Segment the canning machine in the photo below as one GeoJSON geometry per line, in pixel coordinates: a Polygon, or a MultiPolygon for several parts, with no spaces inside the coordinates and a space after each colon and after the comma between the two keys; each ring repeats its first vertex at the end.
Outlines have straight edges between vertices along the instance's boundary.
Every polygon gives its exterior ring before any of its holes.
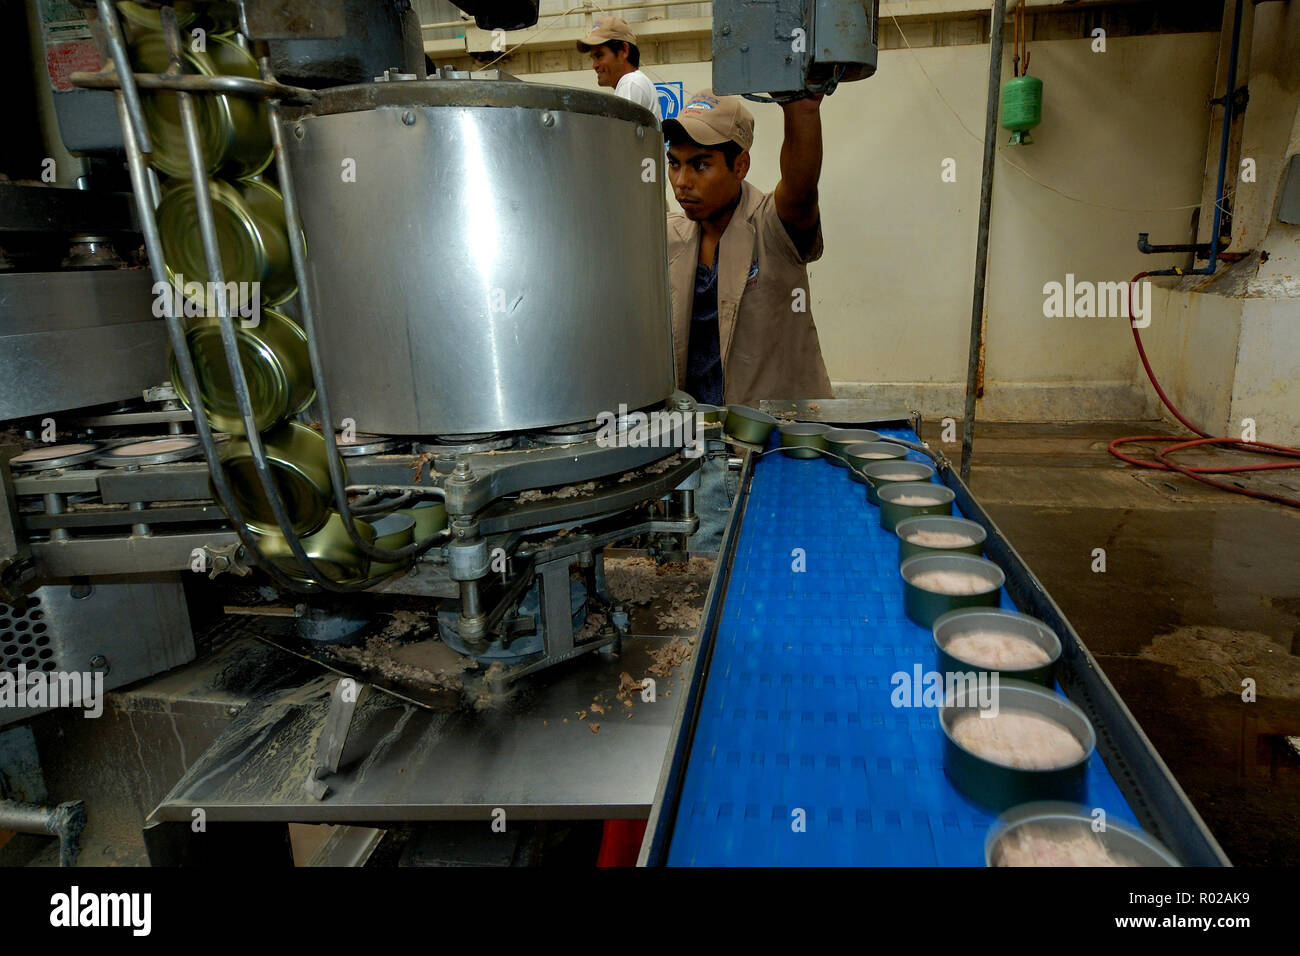
{"type": "MultiPolygon", "coordinates": [[[[694,402],[674,390],[667,294],[662,177],[642,174],[662,166],[663,140],[649,113],[613,96],[520,83],[498,72],[427,74],[409,4],[323,4],[313,39],[262,3],[162,6],[103,2],[84,9],[86,34],[106,66],[66,75],[72,94],[113,106],[120,122],[103,134],[102,156],[121,143],[132,196],[112,191],[97,204],[127,243],[144,242],[136,269],[68,260],[63,270],[4,274],[7,372],[1,415],[19,439],[6,447],[3,594],[15,613],[58,599],[52,581],[115,577],[129,589],[149,575],[178,602],[179,573],[255,573],[297,607],[300,639],[338,642],[364,624],[353,594],[399,594],[436,604],[443,640],[493,671],[497,685],[618,640],[622,614],[576,643],[592,606],[612,611],[600,559],[606,544],[636,537],[671,555],[698,526],[691,493],[698,485],[694,402]],[[350,19],[362,8],[393,8],[364,49],[350,19]]],[[[110,669],[114,680],[131,680],[184,659],[175,647],[151,666],[110,669]]],[[[58,668],[81,653],[55,638],[36,655],[58,668]]],[[[78,234],[69,238],[88,258],[110,240],[78,234]]],[[[5,652],[10,667],[30,656],[21,640],[5,652]]],[[[54,188],[8,186],[50,203],[54,188]]]]}
{"type": "MultiPolygon", "coordinates": [[[[629,617],[605,586],[604,550],[619,541],[664,560],[685,558],[706,445],[693,399],[675,390],[664,243],[663,138],[648,110],[607,94],[522,83],[495,69],[429,71],[410,3],[350,0],[294,6],[270,3],[35,2],[13,25],[30,40],[38,147],[11,157],[12,180],[0,183],[4,256],[0,263],[0,486],[0,668],[11,674],[94,672],[109,690],[176,668],[209,650],[192,626],[198,609],[274,625],[258,636],[419,706],[449,709],[506,697],[520,679],[593,651],[618,652],[629,617]],[[412,684],[331,652],[371,637],[400,608],[421,618],[424,637],[442,642],[474,677],[447,688],[412,684]]],[[[536,2],[465,5],[485,30],[536,22],[536,2]]],[[[0,726],[31,717],[41,703],[0,709],[0,726]]]]}

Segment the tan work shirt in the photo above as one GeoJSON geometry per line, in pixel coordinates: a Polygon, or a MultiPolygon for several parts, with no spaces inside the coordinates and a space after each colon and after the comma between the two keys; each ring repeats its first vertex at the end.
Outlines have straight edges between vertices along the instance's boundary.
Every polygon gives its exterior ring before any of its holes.
{"type": "MultiPolygon", "coordinates": [[[[756,405],[760,399],[833,398],[810,308],[811,299],[806,263],[818,260],[824,250],[820,225],[808,256],[801,256],[778,216],[773,193],[763,193],[745,181],[739,203],[720,241],[718,255],[718,329],[726,403],[756,405]]],[[[680,388],[685,383],[701,226],[679,212],[668,215],[668,248],[677,382],[680,388]]]]}

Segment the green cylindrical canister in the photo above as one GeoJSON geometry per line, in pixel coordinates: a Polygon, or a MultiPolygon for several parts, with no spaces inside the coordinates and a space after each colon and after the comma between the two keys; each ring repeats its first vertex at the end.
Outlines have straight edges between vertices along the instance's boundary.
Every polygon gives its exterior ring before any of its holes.
{"type": "Polygon", "coordinates": [[[1031,144],[1033,139],[1027,133],[1041,122],[1042,110],[1043,82],[1036,77],[1027,75],[1010,79],[1003,84],[1001,110],[1002,127],[1013,132],[1009,145],[1031,144]]]}

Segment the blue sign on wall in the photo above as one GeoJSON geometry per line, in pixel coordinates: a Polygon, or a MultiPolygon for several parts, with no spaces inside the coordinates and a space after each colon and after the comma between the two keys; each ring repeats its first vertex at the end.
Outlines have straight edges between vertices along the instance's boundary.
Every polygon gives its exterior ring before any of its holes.
{"type": "Polygon", "coordinates": [[[683,84],[680,80],[666,83],[654,83],[658,94],[662,118],[666,120],[676,117],[684,104],[684,95],[683,84]]]}

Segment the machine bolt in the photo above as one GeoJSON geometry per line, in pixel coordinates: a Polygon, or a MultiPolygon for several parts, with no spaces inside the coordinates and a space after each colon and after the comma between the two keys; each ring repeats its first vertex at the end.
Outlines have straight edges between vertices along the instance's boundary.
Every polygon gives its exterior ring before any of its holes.
{"type": "Polygon", "coordinates": [[[645,128],[642,126],[638,126],[636,131],[636,135],[638,140],[643,140],[645,135],[645,128]]]}
{"type": "Polygon", "coordinates": [[[724,23],[721,28],[721,32],[723,36],[730,35],[731,31],[731,25],[728,23],[724,23]]]}
{"type": "Polygon", "coordinates": [[[407,110],[402,115],[402,123],[408,126],[413,126],[416,121],[416,117],[414,111],[407,110]]]}
{"type": "Polygon", "coordinates": [[[547,127],[551,127],[555,125],[555,115],[548,111],[543,113],[541,119],[543,125],[547,127]]]}
{"type": "Polygon", "coordinates": [[[90,660],[90,666],[92,670],[108,672],[110,668],[106,657],[102,655],[94,655],[90,660]]]}
{"type": "Polygon", "coordinates": [[[294,135],[298,140],[302,140],[305,135],[305,129],[301,123],[299,123],[294,125],[294,135]]]}

